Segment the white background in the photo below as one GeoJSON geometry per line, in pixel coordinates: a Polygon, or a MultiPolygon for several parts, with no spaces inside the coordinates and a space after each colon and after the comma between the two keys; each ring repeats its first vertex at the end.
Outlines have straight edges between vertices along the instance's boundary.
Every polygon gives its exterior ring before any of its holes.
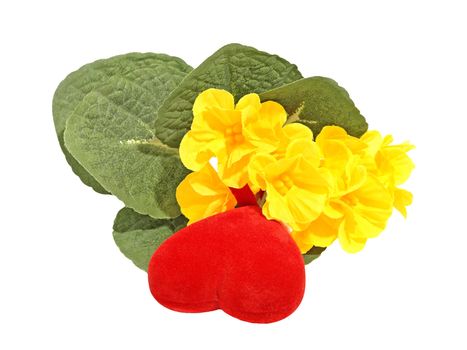
{"type": "Polygon", "coordinates": [[[467,234],[466,141],[467,95],[466,12],[458,1],[342,1],[186,1],[121,1],[76,1],[3,1],[0,6],[0,119],[1,216],[0,235],[0,349],[6,349],[416,349],[467,349],[466,257],[467,234]],[[307,268],[307,290],[300,308],[286,320],[271,325],[256,325],[238,321],[218,311],[204,314],[185,314],[168,311],[155,302],[148,291],[146,276],[119,252],[112,239],[111,229],[114,216],[123,205],[115,198],[96,194],[73,174],[61,154],[53,127],[50,103],[56,86],[68,73],[93,60],[133,51],[163,52],[180,57],[195,67],[221,46],[238,41],[281,56],[298,65],[304,76],[322,75],[332,77],[346,88],[372,127],[394,135],[397,141],[411,140],[418,148],[411,153],[417,167],[406,187],[414,192],[415,199],[406,222],[395,213],[386,231],[357,255],[346,254],[337,244],[307,268]]]}

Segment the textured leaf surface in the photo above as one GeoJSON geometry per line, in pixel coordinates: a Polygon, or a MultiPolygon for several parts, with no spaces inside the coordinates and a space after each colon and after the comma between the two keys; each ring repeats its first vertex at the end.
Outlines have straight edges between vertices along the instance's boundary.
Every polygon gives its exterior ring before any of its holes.
{"type": "MultiPolygon", "coordinates": [[[[156,109],[160,104],[160,90],[164,87],[169,90],[174,88],[191,69],[188,65],[180,59],[165,55],[149,53],[132,53],[101,60],[88,64],[67,76],[60,84],[55,93],[53,101],[53,114],[55,126],[60,145],[68,162],[74,171],[86,185],[90,186],[102,194],[107,192],[101,185],[68,151],[64,145],[64,133],[67,120],[78,105],[88,93],[112,82],[119,84],[125,82],[136,90],[147,92],[147,104],[154,102],[156,109]],[[161,75],[166,77],[167,73],[174,75],[170,81],[165,77],[161,80],[161,75]]],[[[155,111],[153,109],[151,118],[155,119],[155,111]]]]}
{"type": "Polygon", "coordinates": [[[192,122],[192,109],[193,103],[199,93],[206,89],[211,87],[224,89],[232,93],[237,99],[246,94],[254,92],[259,93],[293,82],[302,77],[296,66],[277,56],[262,52],[250,47],[237,44],[230,44],[220,49],[189,74],[178,87],[174,90],[163,104],[158,112],[157,120],[156,135],[160,140],[172,147],[177,147],[185,133],[189,130],[192,122]]]}
{"type": "Polygon", "coordinates": [[[346,91],[334,81],[328,78],[320,77],[312,77],[299,80],[290,84],[265,92],[260,95],[262,101],[273,100],[283,105],[289,115],[298,115],[297,121],[307,126],[312,130],[314,135],[318,135],[322,128],[327,125],[337,125],[342,127],[351,135],[359,137],[367,130],[368,126],[364,118],[356,107],[346,91]]]}
{"type": "Polygon", "coordinates": [[[129,208],[124,208],[119,211],[114,222],[113,231],[113,236],[116,243],[123,254],[132,261],[138,267],[146,271],[151,257],[155,250],[169,237],[174,233],[186,226],[187,219],[182,216],[172,219],[154,219],[146,215],[142,215],[129,208]]]}
{"type": "Polygon", "coordinates": [[[309,251],[304,254],[303,255],[305,265],[310,263],[314,260],[318,258],[326,248],[319,247],[313,246],[309,251]]]}
{"type": "Polygon", "coordinates": [[[120,77],[112,77],[108,83],[87,94],[68,119],[65,132],[65,146],[80,163],[105,189],[119,198],[129,207],[142,214],[147,214],[157,218],[172,218],[181,215],[175,196],[175,189],[188,172],[179,160],[178,149],[169,147],[160,142],[154,135],[154,113],[160,103],[178,83],[182,75],[175,79],[176,75],[171,73],[158,75],[159,87],[158,91],[149,91],[120,77]]]}

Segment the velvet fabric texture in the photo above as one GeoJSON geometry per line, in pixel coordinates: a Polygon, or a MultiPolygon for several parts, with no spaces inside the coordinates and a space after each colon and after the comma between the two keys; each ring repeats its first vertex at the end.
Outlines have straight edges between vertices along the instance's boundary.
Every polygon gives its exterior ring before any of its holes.
{"type": "Polygon", "coordinates": [[[195,223],[177,232],[163,243],[152,256],[148,270],[149,285],[152,294],[159,303],[172,310],[183,312],[203,312],[221,309],[230,315],[244,321],[259,323],[268,323],[280,320],[291,314],[299,305],[303,297],[305,286],[305,273],[303,259],[297,246],[283,225],[275,221],[268,221],[262,214],[259,206],[246,206],[215,215],[195,223]]]}

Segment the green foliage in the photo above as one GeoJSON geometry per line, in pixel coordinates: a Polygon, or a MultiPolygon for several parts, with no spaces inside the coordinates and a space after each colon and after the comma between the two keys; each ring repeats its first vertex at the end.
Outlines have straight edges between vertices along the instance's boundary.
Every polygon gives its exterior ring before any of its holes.
{"type": "Polygon", "coordinates": [[[296,66],[277,56],[262,52],[250,47],[237,44],[230,44],[222,48],[207,59],[198,67],[192,71],[164,102],[158,112],[157,119],[156,136],[163,142],[172,147],[178,147],[182,138],[192,125],[192,106],[198,94],[209,88],[220,88],[231,92],[237,100],[244,95],[254,92],[259,93],[293,82],[302,77],[296,66]]]}
{"type": "MultiPolygon", "coordinates": [[[[98,61],[85,65],[78,70],[70,74],[61,82],[56,91],[53,100],[53,114],[56,132],[63,152],[68,162],[74,171],[86,185],[90,186],[99,193],[108,193],[104,188],[68,151],[64,145],[64,134],[66,123],[68,119],[87,94],[103,86],[108,85],[110,81],[121,85],[123,81],[137,90],[147,91],[147,105],[155,104],[151,106],[153,121],[156,110],[161,102],[160,90],[165,88],[169,93],[192,68],[185,63],[181,59],[160,54],[148,53],[130,53],[98,61]],[[160,80],[162,76],[164,85],[168,81],[168,86],[162,86],[160,80]],[[171,79],[166,79],[169,74],[171,79]]],[[[114,90],[120,87],[115,85],[114,90]]]]}
{"type": "Polygon", "coordinates": [[[341,87],[334,81],[328,78],[320,77],[311,77],[302,79],[287,85],[266,92],[259,95],[262,101],[271,100],[275,101],[283,105],[289,115],[293,115],[292,120],[299,122],[307,126],[312,130],[314,135],[318,135],[322,128],[327,125],[337,125],[342,127],[351,135],[359,137],[367,130],[368,126],[365,120],[350,98],[346,90],[341,87]]]}
{"type": "Polygon", "coordinates": [[[311,263],[311,262],[319,257],[326,248],[319,247],[313,246],[309,251],[302,255],[304,259],[304,263],[307,264],[311,263]]]}
{"type": "MultiPolygon", "coordinates": [[[[169,147],[160,142],[154,135],[154,126],[152,121],[153,108],[144,101],[149,94],[122,81],[118,89],[114,88],[117,82],[112,82],[86,95],[68,119],[65,134],[65,146],[70,152],[94,177],[107,190],[123,201],[125,205],[142,214],[148,214],[155,218],[172,218],[181,215],[175,196],[175,189],[188,172],[179,159],[178,149],[169,147]]],[[[162,92],[159,96],[164,97],[162,92]]]]}
{"type": "Polygon", "coordinates": [[[181,216],[174,219],[154,219],[148,216],[139,214],[130,208],[123,208],[118,213],[115,219],[113,227],[113,236],[115,241],[121,252],[135,264],[139,268],[147,271],[150,258],[156,249],[169,237],[174,233],[186,226],[187,219],[181,216]]]}

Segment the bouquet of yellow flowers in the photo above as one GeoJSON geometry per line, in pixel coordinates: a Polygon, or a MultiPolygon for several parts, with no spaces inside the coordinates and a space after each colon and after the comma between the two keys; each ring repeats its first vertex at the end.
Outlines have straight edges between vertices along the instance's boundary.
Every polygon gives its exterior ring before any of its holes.
{"type": "Polygon", "coordinates": [[[272,101],[261,102],[260,98],[255,92],[244,96],[235,105],[233,96],[225,90],[209,89],[201,93],[194,102],[192,127],[180,142],[180,156],[184,165],[193,172],[186,177],[177,188],[177,198],[182,212],[192,223],[213,215],[235,208],[237,201],[229,188],[241,189],[246,186],[257,196],[265,218],[286,224],[302,253],[309,251],[313,246],[326,247],[338,239],[343,249],[352,253],[360,251],[368,239],[378,236],[384,229],[394,207],[406,217],[406,206],[412,202],[412,193],[398,187],[407,180],[414,166],[407,154],[413,147],[409,142],[394,146],[390,135],[384,137],[377,131],[367,131],[360,137],[351,136],[340,126],[325,126],[314,140],[312,131],[305,125],[293,122],[298,115],[287,116],[287,112],[279,103],[272,101]],[[214,157],[217,161],[218,171],[208,162],[214,157]]]}

